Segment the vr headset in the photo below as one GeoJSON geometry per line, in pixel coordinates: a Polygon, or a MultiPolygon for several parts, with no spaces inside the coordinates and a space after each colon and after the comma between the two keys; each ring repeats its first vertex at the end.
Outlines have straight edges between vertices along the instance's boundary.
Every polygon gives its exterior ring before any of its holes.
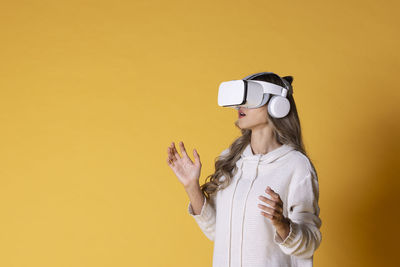
{"type": "MultiPolygon", "coordinates": [[[[292,88],[290,83],[276,74],[271,72],[260,72],[247,76],[241,80],[235,80],[222,82],[219,86],[218,95],[218,105],[224,107],[229,107],[237,109],[241,107],[249,108],[251,109],[260,107],[266,104],[269,99],[268,108],[268,114],[275,118],[283,118],[290,112],[290,101],[286,98],[288,94],[292,94],[292,88]],[[282,81],[285,87],[280,86],[269,82],[254,80],[250,80],[263,75],[275,75],[282,81]]],[[[292,76],[286,76],[290,81],[294,81],[292,76]]]]}

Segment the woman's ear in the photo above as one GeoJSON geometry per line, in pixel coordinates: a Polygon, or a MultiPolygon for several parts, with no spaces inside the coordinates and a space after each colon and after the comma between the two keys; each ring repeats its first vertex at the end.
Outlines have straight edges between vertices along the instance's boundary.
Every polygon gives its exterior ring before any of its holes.
{"type": "Polygon", "coordinates": [[[284,76],[283,79],[286,79],[284,80],[288,81],[291,85],[293,81],[293,76],[284,76]]]}

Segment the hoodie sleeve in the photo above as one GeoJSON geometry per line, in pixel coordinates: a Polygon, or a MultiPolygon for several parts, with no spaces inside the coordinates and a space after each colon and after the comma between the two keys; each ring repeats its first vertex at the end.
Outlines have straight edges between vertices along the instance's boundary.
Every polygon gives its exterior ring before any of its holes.
{"type": "MultiPolygon", "coordinates": [[[[189,202],[188,207],[188,212],[195,220],[202,231],[206,236],[206,237],[212,241],[214,241],[215,237],[216,225],[216,195],[218,195],[218,191],[217,193],[210,196],[210,200],[204,196],[204,203],[201,210],[200,214],[195,215],[191,206],[191,202],[189,202]]],[[[220,153],[219,158],[228,154],[230,149],[226,148],[220,153]]],[[[223,175],[220,179],[224,179],[223,175]]]]}
{"type": "Polygon", "coordinates": [[[188,212],[195,220],[202,231],[206,236],[206,237],[212,241],[214,241],[215,235],[216,218],[216,214],[215,205],[214,206],[215,201],[212,201],[208,200],[204,195],[204,203],[201,210],[201,213],[196,215],[194,213],[191,204],[191,202],[189,202],[188,207],[188,212]]]}
{"type": "Polygon", "coordinates": [[[300,258],[311,258],[321,242],[322,238],[320,230],[322,222],[319,216],[320,209],[318,205],[319,191],[318,180],[310,173],[304,178],[297,182],[293,182],[289,187],[287,204],[288,210],[288,216],[290,223],[290,231],[287,237],[283,241],[275,230],[274,241],[281,249],[286,254],[296,256],[300,258]]]}

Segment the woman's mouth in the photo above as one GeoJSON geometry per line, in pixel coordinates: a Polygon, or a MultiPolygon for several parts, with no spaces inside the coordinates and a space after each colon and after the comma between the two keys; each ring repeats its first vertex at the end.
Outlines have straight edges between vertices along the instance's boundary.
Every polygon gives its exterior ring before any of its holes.
{"type": "Polygon", "coordinates": [[[239,112],[238,115],[239,118],[241,118],[247,115],[242,112],[239,112]]]}

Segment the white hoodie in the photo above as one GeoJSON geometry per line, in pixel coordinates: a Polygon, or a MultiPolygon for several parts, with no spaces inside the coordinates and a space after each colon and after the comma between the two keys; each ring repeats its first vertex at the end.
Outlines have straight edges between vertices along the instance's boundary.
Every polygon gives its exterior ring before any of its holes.
{"type": "MultiPolygon", "coordinates": [[[[319,192],[318,179],[312,170],[310,162],[306,156],[288,145],[284,144],[266,154],[254,154],[249,143],[236,163],[238,169],[229,186],[217,192],[210,203],[206,198],[200,214],[194,215],[191,203],[188,204],[188,212],[195,220],[205,236],[214,241],[213,262],[213,267],[274,267],[289,266],[308,267],[313,266],[313,253],[319,246],[322,237],[320,231],[321,223],[318,204],[319,192]],[[283,241],[277,233],[270,219],[263,216],[257,204],[270,206],[258,198],[261,195],[271,198],[265,191],[268,185],[279,195],[284,204],[283,215],[290,219],[290,233],[283,241]]],[[[221,155],[228,153],[229,148],[223,151],[221,155]]],[[[222,176],[221,181],[226,178],[222,176]]]]}

